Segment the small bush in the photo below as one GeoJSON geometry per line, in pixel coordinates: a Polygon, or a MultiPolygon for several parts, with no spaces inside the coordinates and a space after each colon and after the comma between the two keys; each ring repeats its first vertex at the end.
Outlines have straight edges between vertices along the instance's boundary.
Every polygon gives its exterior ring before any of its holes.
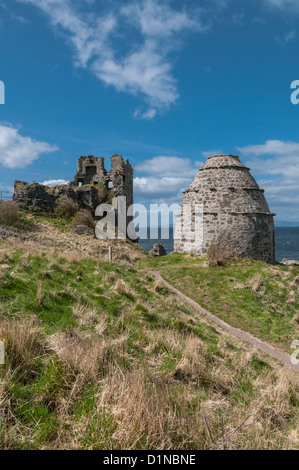
{"type": "Polygon", "coordinates": [[[20,215],[18,207],[14,202],[5,201],[1,201],[0,204],[0,224],[3,225],[12,225],[16,223],[20,218],[20,215]]]}
{"type": "Polygon", "coordinates": [[[76,213],[72,223],[74,227],[78,226],[79,225],[83,225],[89,227],[93,229],[95,226],[95,221],[90,211],[86,209],[83,209],[76,213]]]}
{"type": "Polygon", "coordinates": [[[77,202],[66,196],[63,196],[59,198],[57,205],[57,214],[62,216],[68,219],[72,218],[79,210],[79,206],[77,202]]]}

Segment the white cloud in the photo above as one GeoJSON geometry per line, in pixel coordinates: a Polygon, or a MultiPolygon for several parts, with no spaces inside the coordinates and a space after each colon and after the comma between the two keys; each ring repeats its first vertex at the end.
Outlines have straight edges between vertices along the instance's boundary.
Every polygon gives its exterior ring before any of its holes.
{"type": "Polygon", "coordinates": [[[153,108],[151,108],[144,112],[139,109],[135,110],[134,115],[134,117],[142,119],[150,120],[154,119],[154,118],[157,114],[157,110],[153,108]]]}
{"type": "Polygon", "coordinates": [[[150,108],[142,113],[137,113],[136,117],[151,119],[155,116],[157,109],[167,108],[177,100],[179,96],[176,80],[173,75],[172,64],[168,58],[169,51],[178,48],[179,44],[177,40],[180,34],[185,31],[203,31],[207,29],[200,21],[200,11],[175,10],[166,2],[158,2],[158,0],[144,0],[140,2],[132,2],[122,8],[117,7],[101,17],[95,14],[83,15],[77,11],[69,0],[18,0],[19,2],[31,4],[41,9],[48,17],[53,27],[63,32],[71,43],[75,51],[75,64],[89,69],[103,82],[116,88],[116,90],[143,97],[150,108]],[[128,37],[135,39],[129,43],[129,49],[124,53],[120,53],[119,49],[123,49],[128,37]],[[120,31],[130,29],[130,34],[122,37],[120,31]],[[119,40],[118,48],[116,44],[116,32],[119,40]]]}
{"type": "Polygon", "coordinates": [[[291,41],[296,38],[297,35],[295,30],[292,30],[283,37],[276,37],[277,42],[283,47],[285,46],[291,41]]]}
{"type": "Polygon", "coordinates": [[[272,210],[278,215],[277,220],[291,221],[295,221],[299,222],[299,187],[298,183],[299,177],[299,143],[295,142],[285,142],[278,140],[268,140],[265,144],[248,146],[238,149],[244,157],[250,158],[245,164],[251,167],[253,174],[258,176],[260,185],[266,189],[266,196],[272,210]]]}
{"type": "Polygon", "coordinates": [[[265,144],[259,145],[255,145],[239,148],[240,152],[247,157],[255,157],[250,160],[251,169],[252,167],[256,174],[279,175],[292,178],[299,178],[299,143],[293,142],[285,142],[277,140],[268,140],[265,144]],[[269,156],[272,158],[265,158],[265,156],[269,156]]]}
{"type": "Polygon", "coordinates": [[[28,20],[22,16],[20,15],[14,14],[16,13],[5,5],[6,4],[0,3],[0,7],[4,9],[8,15],[12,20],[17,21],[24,24],[24,23],[28,23],[28,20]]]}
{"type": "Polygon", "coordinates": [[[66,185],[70,182],[63,179],[50,179],[52,180],[47,180],[41,183],[39,183],[45,186],[52,187],[58,185],[66,185]]]}
{"type": "Polygon", "coordinates": [[[85,20],[80,14],[75,11],[69,0],[17,0],[17,2],[31,4],[41,9],[48,17],[52,26],[67,34],[69,39],[75,50],[76,55],[75,60],[75,64],[79,66],[86,67],[91,59],[99,54],[104,58],[105,55],[110,56],[110,51],[107,42],[108,36],[116,28],[116,20],[113,14],[108,14],[102,17],[91,15],[85,20]]]}
{"type": "Polygon", "coordinates": [[[297,0],[264,0],[264,4],[267,6],[282,10],[299,11],[299,1],[297,0]]]}
{"type": "Polygon", "coordinates": [[[181,158],[174,156],[158,156],[144,161],[136,166],[135,171],[145,176],[137,176],[134,180],[134,191],[137,196],[149,199],[153,202],[166,202],[168,203],[181,202],[183,197],[183,193],[189,186],[201,165],[195,166],[191,160],[186,158],[181,158]]]}
{"type": "Polygon", "coordinates": [[[165,202],[181,200],[183,196],[182,192],[187,189],[190,184],[191,180],[188,178],[178,178],[162,177],[160,178],[148,176],[149,177],[138,177],[134,178],[134,191],[136,196],[148,198],[153,202],[161,201],[165,202]]]}
{"type": "Polygon", "coordinates": [[[172,35],[180,32],[185,29],[191,29],[205,31],[206,27],[199,23],[197,19],[188,14],[186,10],[180,11],[176,11],[170,7],[167,3],[159,2],[155,0],[148,0],[141,2],[137,2],[131,3],[121,9],[121,13],[129,18],[132,18],[138,28],[140,28],[143,35],[154,38],[160,37],[167,38],[171,37],[172,35]]]}
{"type": "Polygon", "coordinates": [[[38,141],[31,138],[20,135],[18,129],[10,125],[0,125],[0,164],[10,169],[23,168],[29,165],[38,158],[41,154],[53,152],[58,150],[58,147],[45,142],[38,141]]]}
{"type": "Polygon", "coordinates": [[[197,171],[198,171],[198,167],[196,168],[191,160],[187,158],[181,158],[174,156],[157,156],[151,159],[146,160],[136,166],[136,172],[142,173],[146,173],[153,176],[159,176],[181,178],[187,178],[194,177],[197,171]]]}

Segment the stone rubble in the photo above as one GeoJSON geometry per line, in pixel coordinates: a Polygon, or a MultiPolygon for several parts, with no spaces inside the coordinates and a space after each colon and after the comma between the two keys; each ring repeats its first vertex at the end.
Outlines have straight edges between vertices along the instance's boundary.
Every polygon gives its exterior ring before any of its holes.
{"type": "Polygon", "coordinates": [[[156,243],[155,245],[154,243],[153,249],[148,253],[151,255],[155,257],[159,257],[166,256],[167,254],[165,247],[161,244],[160,243],[156,243]]]}

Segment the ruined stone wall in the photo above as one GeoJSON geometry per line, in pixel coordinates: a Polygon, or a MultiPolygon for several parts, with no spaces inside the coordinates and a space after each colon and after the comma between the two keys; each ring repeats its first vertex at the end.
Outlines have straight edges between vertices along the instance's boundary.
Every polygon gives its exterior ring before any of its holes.
{"type": "MultiPolygon", "coordinates": [[[[14,201],[18,203],[23,209],[40,210],[51,212],[55,211],[59,200],[62,196],[66,196],[78,203],[80,207],[95,210],[97,206],[103,203],[107,203],[112,204],[116,211],[116,223],[118,223],[118,196],[126,196],[126,205],[125,209],[127,214],[129,208],[133,203],[133,169],[128,160],[124,161],[121,155],[113,155],[111,158],[111,169],[108,173],[104,166],[104,158],[91,155],[86,157],[82,156],[77,160],[77,171],[74,179],[70,184],[57,186],[50,188],[37,183],[30,184],[25,182],[16,181],[14,191],[14,201]]],[[[132,220],[132,216],[126,217],[126,225],[132,220]]]]}
{"type": "Polygon", "coordinates": [[[133,170],[128,160],[124,161],[121,155],[115,155],[111,156],[111,168],[110,172],[107,172],[104,166],[104,158],[100,157],[96,157],[91,155],[87,157],[82,156],[78,159],[77,170],[74,180],[70,183],[72,187],[75,186],[100,183],[104,185],[106,189],[113,189],[114,196],[125,195],[129,198],[130,201],[133,201],[133,170]]]}
{"type": "Polygon", "coordinates": [[[222,155],[209,158],[203,168],[199,170],[195,178],[186,192],[177,221],[175,237],[178,238],[180,228],[185,229],[185,236],[175,241],[174,250],[180,252],[195,253],[199,255],[204,255],[212,244],[216,244],[224,240],[231,256],[248,257],[270,261],[275,261],[275,235],[273,218],[263,192],[259,187],[247,168],[242,165],[238,156],[222,155]],[[195,209],[198,205],[202,207],[203,214],[201,227],[195,231],[195,209]],[[191,214],[183,219],[182,209],[192,206],[191,214]]]}
{"type": "Polygon", "coordinates": [[[107,173],[104,167],[104,157],[95,157],[92,155],[86,156],[88,157],[82,156],[77,160],[77,171],[74,179],[70,185],[75,186],[90,184],[94,184],[99,183],[106,184],[107,173]]]}
{"type": "Polygon", "coordinates": [[[59,199],[63,196],[67,197],[78,203],[80,208],[94,210],[98,205],[104,202],[108,202],[108,192],[99,191],[95,186],[90,186],[74,188],[68,185],[61,185],[50,188],[38,183],[32,183],[32,184],[20,181],[15,181],[14,186],[14,195],[13,200],[23,209],[37,211],[54,212],[57,207],[59,199]]]}
{"type": "MultiPolygon", "coordinates": [[[[130,206],[132,206],[133,202],[133,169],[130,164],[128,160],[124,161],[121,155],[113,155],[111,158],[111,168],[110,172],[106,172],[106,176],[105,183],[106,187],[110,187],[112,204],[116,212],[116,222],[119,227],[119,211],[122,209],[128,214],[130,206]],[[118,206],[119,202],[118,197],[120,196],[125,197],[125,206],[121,207],[118,206]]],[[[132,215],[126,215],[126,227],[128,227],[128,225],[133,219],[132,215]]],[[[125,227],[121,228],[125,229],[125,227]]]]}

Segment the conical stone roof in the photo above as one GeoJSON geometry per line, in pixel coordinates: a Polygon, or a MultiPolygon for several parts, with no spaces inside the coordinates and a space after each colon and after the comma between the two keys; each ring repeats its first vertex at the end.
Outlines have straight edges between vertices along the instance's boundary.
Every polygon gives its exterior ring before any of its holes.
{"type": "Polygon", "coordinates": [[[264,195],[264,190],[260,189],[248,168],[243,165],[237,155],[216,155],[208,158],[205,164],[198,172],[185,194],[181,212],[177,219],[177,225],[176,236],[179,227],[183,229],[181,239],[175,241],[175,251],[184,252],[191,252],[202,255],[206,253],[210,245],[225,237],[230,245],[231,255],[244,256],[272,261],[274,260],[274,230],[273,215],[270,210],[264,195]],[[201,232],[202,241],[197,233],[192,233],[191,226],[194,221],[195,213],[202,206],[203,218],[201,232]],[[182,217],[183,207],[192,206],[191,220],[182,217]]]}

